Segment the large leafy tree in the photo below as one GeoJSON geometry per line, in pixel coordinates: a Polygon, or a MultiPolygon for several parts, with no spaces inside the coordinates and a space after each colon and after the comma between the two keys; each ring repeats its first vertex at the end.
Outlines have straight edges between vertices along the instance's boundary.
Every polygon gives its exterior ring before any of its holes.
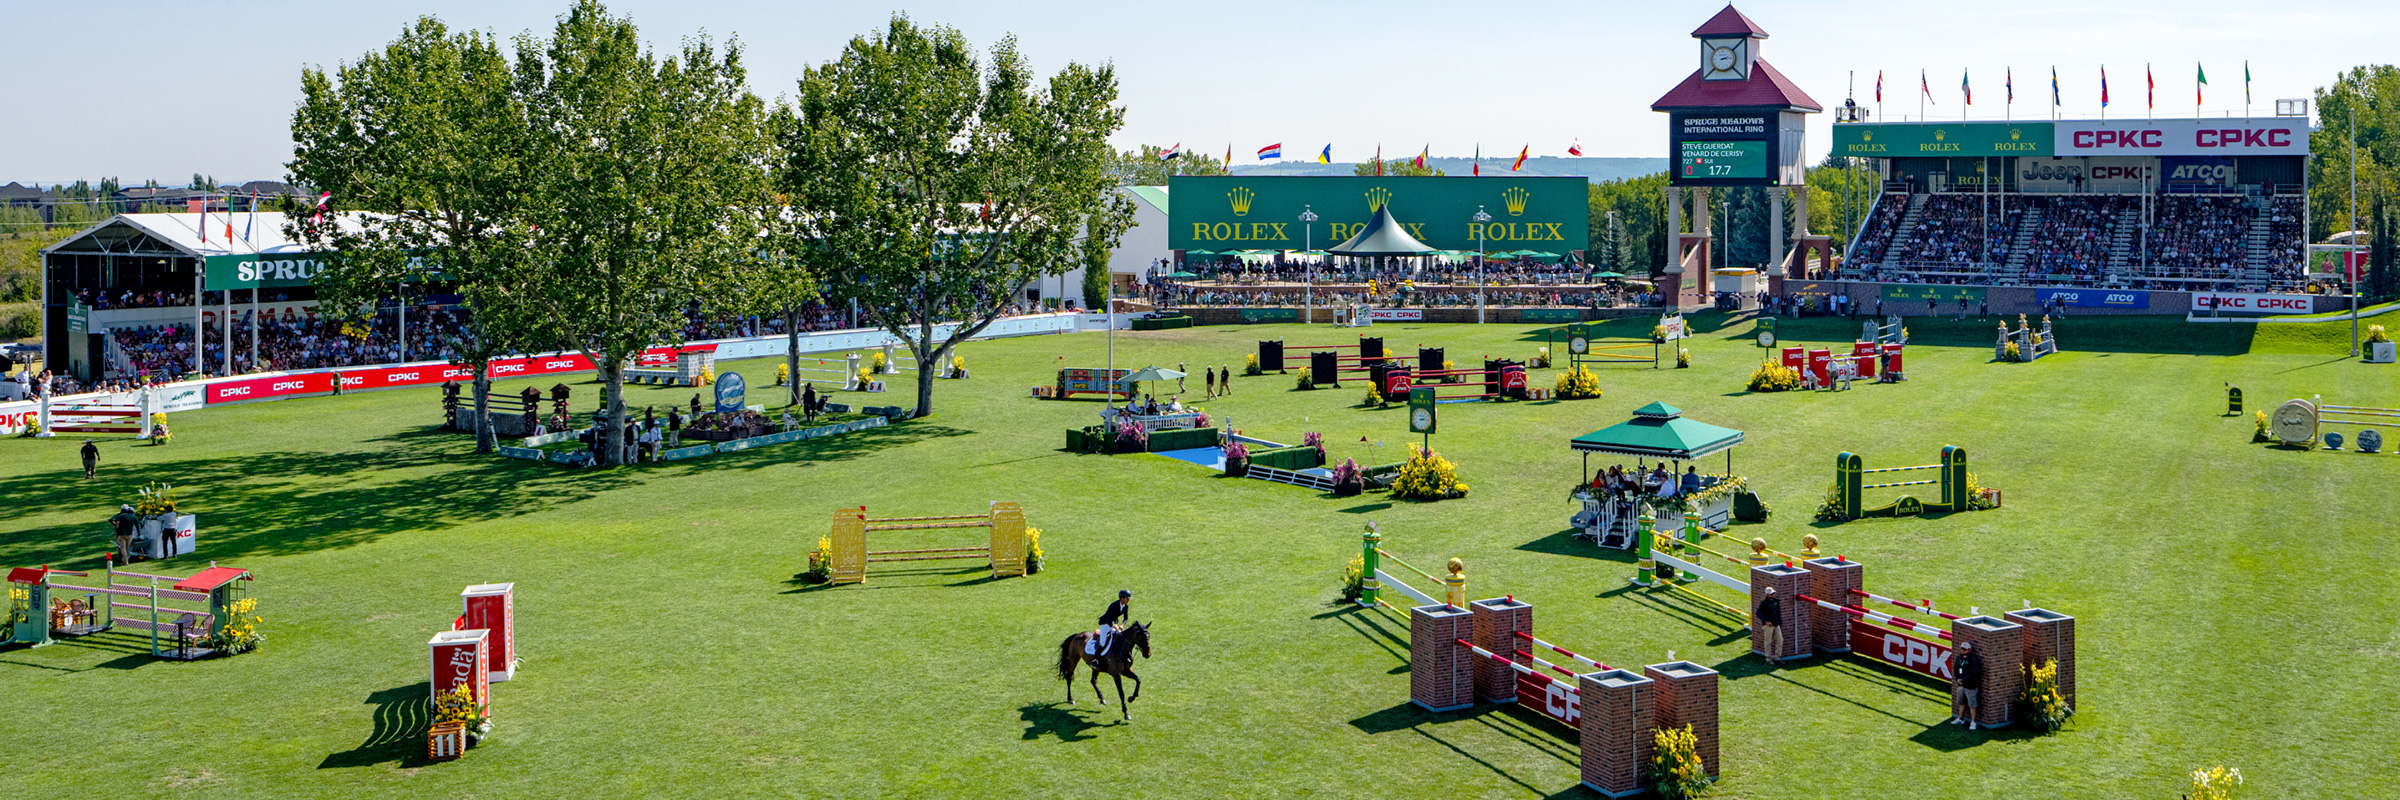
{"type": "Polygon", "coordinates": [[[621,462],[624,370],[629,361],[652,344],[678,342],[688,300],[699,299],[709,311],[734,308],[722,301],[738,287],[732,276],[761,262],[763,221],[768,214],[764,104],[746,90],[739,43],[720,49],[704,38],[687,40],[676,56],[661,58],[644,48],[630,19],[610,17],[601,3],[583,0],[560,18],[549,41],[520,43],[518,81],[534,133],[524,150],[535,181],[527,214],[532,254],[524,301],[566,346],[590,357],[603,380],[600,464],[621,462]]]}
{"type": "Polygon", "coordinates": [[[893,17],[884,32],[854,38],[836,60],[810,69],[800,82],[798,107],[778,133],[784,155],[779,178],[805,221],[793,245],[825,270],[828,289],[839,299],[854,300],[873,323],[906,343],[918,361],[916,416],[932,413],[932,376],[956,344],[980,332],[1009,308],[1021,288],[1035,279],[1066,273],[1095,247],[1112,247],[1132,220],[1132,202],[1114,189],[1121,177],[1110,170],[1115,154],[1104,140],[1123,124],[1113,67],[1072,64],[1038,82],[1012,39],[1003,39],[982,64],[958,30],[893,17]]]}
{"type": "Polygon", "coordinates": [[[287,165],[291,182],[331,191],[339,214],[294,216],[289,224],[300,239],[320,248],[325,271],[315,281],[328,313],[346,317],[368,314],[386,297],[408,302],[431,289],[464,296],[471,315],[468,326],[420,326],[411,331],[438,338],[458,363],[472,369],[478,452],[490,452],[495,444],[489,423],[490,362],[539,342],[539,322],[522,313],[520,275],[526,264],[525,211],[529,178],[520,155],[529,133],[525,110],[513,91],[514,73],[498,42],[484,33],[451,31],[435,18],[421,18],[387,46],[331,71],[309,68],[302,75],[303,99],[293,117],[294,159],[287,165]]]}

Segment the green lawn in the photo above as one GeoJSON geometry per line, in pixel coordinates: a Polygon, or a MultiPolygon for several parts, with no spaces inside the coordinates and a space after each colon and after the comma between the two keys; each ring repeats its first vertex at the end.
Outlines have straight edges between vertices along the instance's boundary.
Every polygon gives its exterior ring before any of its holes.
{"type": "MultiPolygon", "coordinates": [[[[1407,703],[1405,620],[1337,605],[1337,581],[1370,518],[1412,564],[1464,558],[1472,596],[1511,594],[1537,604],[1537,633],[1613,664],[1688,659],[1723,671],[1723,797],[2177,797],[2193,767],[2237,765],[2258,797],[2362,797],[2400,766],[2389,741],[2400,663],[2383,554],[2400,459],[2250,445],[2250,419],[2224,416],[2224,383],[2241,385],[2256,409],[2312,393],[2350,404],[2400,405],[2392,367],[2346,360],[2348,325],[2186,325],[2179,321],[2071,318],[2058,326],[2068,353],[2033,364],[1990,364],[1991,321],[1911,321],[1910,382],[1836,393],[1747,395],[1741,383],[1761,358],[1749,324],[1702,317],[1691,370],[1607,369],[1598,401],[1445,406],[1435,448],[1458,461],[1471,497],[1422,505],[1217,477],[1166,457],[1063,454],[1063,429],[1092,423],[1101,403],[1026,398],[1060,366],[1103,366],[1105,337],[1052,335],[964,346],[975,380],[939,382],[935,417],[848,435],[638,469],[587,472],[473,454],[468,436],[438,433],[438,392],[428,387],[175,414],[172,446],[105,442],[101,481],[81,481],[71,440],[0,440],[0,565],[90,565],[105,546],[103,519],[147,479],[177,483],[200,518],[200,553],[144,570],[186,574],[213,560],[254,570],[269,642],[260,653],[188,664],[151,660],[141,639],[116,633],[0,655],[0,792],[21,796],[430,797],[814,796],[1195,797],[1250,796],[1581,797],[1571,733],[1517,709],[1429,716],[1407,703]],[[2029,601],[2079,618],[2081,715],[2056,736],[1972,733],[1948,726],[1944,688],[1846,658],[1764,671],[1734,631],[1674,597],[1629,592],[1630,556],[1569,543],[1562,487],[1583,463],[1564,443],[1656,399],[1748,434],[1733,461],[1778,513],[1738,532],[1792,551],[1805,532],[1867,567],[1870,591],[1996,612],[2029,601]],[[835,507],[865,504],[875,516],[975,513],[994,499],[1023,502],[1051,559],[1042,575],[989,581],[971,560],[873,572],[867,586],[827,589],[794,582],[835,507]],[[523,670],[495,691],[496,737],[455,763],[422,761],[428,638],[457,615],[463,585],[516,582],[523,670]],[[1980,482],[2006,491],[2004,510],[1822,526],[1809,518],[1843,449],[1881,465],[1929,463],[1943,444],[1968,447],[1980,482]],[[1119,587],[1132,589],[1159,642],[1131,725],[1090,699],[1069,708],[1053,669],[1059,639],[1087,627],[1119,587]]],[[[1363,385],[1303,393],[1271,374],[1205,406],[1247,433],[1284,442],[1321,430],[1334,455],[1377,464],[1405,456],[1404,411],[1357,408],[1363,385]]],[[[1262,325],[1119,334],[1117,365],[1239,365],[1258,337],[1342,343],[1350,331],[1262,325]]],[[[1392,347],[1447,346],[1453,360],[1529,356],[1542,335],[1527,327],[1379,325],[1392,347]]],[[[1784,321],[1783,340],[1847,342],[1855,322],[1784,321]]],[[[874,534],[877,549],[953,546],[971,534],[874,534]]],[[[694,390],[634,387],[635,405],[685,402],[694,390]]],[[[772,360],[731,364],[757,388],[773,382],[772,360]]],[[[589,410],[598,391],[576,383],[576,409],[589,410]]],[[[909,404],[901,394],[838,401],[909,404]]]]}

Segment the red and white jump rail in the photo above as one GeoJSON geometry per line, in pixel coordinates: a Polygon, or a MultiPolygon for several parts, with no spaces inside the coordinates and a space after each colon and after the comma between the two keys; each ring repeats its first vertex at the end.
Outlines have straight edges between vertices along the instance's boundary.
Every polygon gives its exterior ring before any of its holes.
{"type": "Polygon", "coordinates": [[[1512,632],[1515,637],[1566,656],[1588,667],[1598,670],[1609,670],[1613,667],[1581,655],[1575,652],[1540,639],[1524,631],[1512,632]]]}
{"type": "Polygon", "coordinates": [[[1803,594],[1798,596],[1800,600],[1813,603],[1818,606],[1830,610],[1838,611],[1856,617],[1870,620],[1935,636],[1944,641],[1954,638],[1951,632],[1930,626],[1853,606],[1838,605],[1803,594]]]}
{"type": "MultiPolygon", "coordinates": [[[[1577,685],[1567,680],[1561,680],[1518,661],[1489,651],[1463,639],[1456,639],[1455,643],[1468,649],[1475,654],[1508,666],[1517,673],[1516,696],[1519,703],[1571,728],[1578,727],[1581,717],[1581,692],[1577,685]]],[[[1527,654],[1526,659],[1571,675],[1570,671],[1527,654]]]]}
{"type": "Polygon", "coordinates": [[[1936,610],[1929,605],[1922,605],[1894,599],[1855,589],[1850,589],[1849,593],[1856,596],[1862,597],[1954,621],[1961,619],[1961,617],[1936,610]]]}

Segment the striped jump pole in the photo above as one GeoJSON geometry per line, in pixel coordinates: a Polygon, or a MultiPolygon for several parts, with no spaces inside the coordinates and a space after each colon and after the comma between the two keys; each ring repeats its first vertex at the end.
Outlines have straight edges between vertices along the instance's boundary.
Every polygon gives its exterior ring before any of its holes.
{"type": "Polygon", "coordinates": [[[1376,522],[1370,520],[1366,523],[1363,537],[1360,605],[1372,608],[1380,603],[1381,584],[1377,576],[1380,570],[1379,561],[1381,536],[1376,522]]]}
{"type": "Polygon", "coordinates": [[[1645,507],[1637,519],[1636,553],[1637,557],[1635,576],[1629,581],[1634,585],[1646,588],[1655,585],[1654,578],[1657,568],[1654,556],[1654,530],[1655,518],[1645,507]]]}
{"type": "Polygon", "coordinates": [[[1961,617],[1936,610],[1930,605],[1921,605],[1882,596],[1856,589],[1850,589],[1850,594],[1935,616],[1954,621],[1961,619],[1961,617]]]}
{"type": "Polygon", "coordinates": [[[1868,610],[1855,606],[1836,605],[1804,594],[1798,596],[1800,600],[1813,603],[1822,608],[1841,612],[1856,617],[1935,636],[1944,640],[1953,639],[1952,632],[1868,610]]]}
{"type": "Polygon", "coordinates": [[[1566,656],[1580,663],[1592,668],[1605,671],[1614,668],[1605,664],[1581,655],[1575,652],[1540,639],[1526,632],[1519,631],[1514,633],[1517,638],[1566,656]]]}

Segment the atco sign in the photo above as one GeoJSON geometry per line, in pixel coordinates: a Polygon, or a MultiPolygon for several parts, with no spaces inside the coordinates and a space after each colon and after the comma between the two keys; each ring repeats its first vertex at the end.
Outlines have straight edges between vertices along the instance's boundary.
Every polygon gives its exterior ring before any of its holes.
{"type": "Polygon", "coordinates": [[[2055,152],[2060,155],[2304,155],[2309,152],[2309,128],[2304,118],[2279,117],[2242,119],[2098,120],[2058,121],[2055,152]]]}

